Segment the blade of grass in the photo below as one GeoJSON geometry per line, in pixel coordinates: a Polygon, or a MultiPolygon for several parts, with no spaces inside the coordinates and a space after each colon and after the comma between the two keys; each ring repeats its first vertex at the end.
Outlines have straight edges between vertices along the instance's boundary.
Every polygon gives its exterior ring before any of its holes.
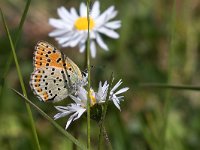
{"type": "MultiPolygon", "coordinates": [[[[173,66],[175,66],[176,60],[176,52],[175,54],[176,48],[176,2],[178,1],[174,0],[173,3],[172,14],[170,26],[171,27],[170,38],[170,46],[169,53],[168,68],[168,72],[167,76],[168,80],[168,84],[171,84],[171,82],[173,78],[173,66]]],[[[159,149],[165,150],[167,146],[166,145],[166,132],[168,127],[168,123],[169,113],[172,103],[171,98],[172,98],[171,93],[172,92],[167,90],[165,94],[164,108],[163,111],[163,125],[160,133],[161,133],[160,143],[160,147],[159,149]]]]}
{"type": "Polygon", "coordinates": [[[65,130],[50,117],[42,110],[36,105],[32,102],[26,97],[14,89],[11,89],[20,96],[28,103],[34,108],[44,117],[55,127],[65,136],[75,144],[81,149],[85,150],[88,149],[75,138],[69,133],[65,130]]]}
{"type": "Polygon", "coordinates": [[[0,82],[1,86],[0,84],[0,99],[2,99],[4,86],[5,86],[5,80],[7,76],[9,70],[13,59],[12,52],[12,50],[9,54],[8,58],[7,59],[7,63],[5,64],[5,68],[3,72],[2,70],[3,75],[0,82]]]}
{"type": "MultiPolygon", "coordinates": [[[[106,137],[106,139],[108,138],[107,133],[105,129],[105,128],[104,124],[107,110],[108,104],[109,101],[108,101],[110,94],[111,89],[114,78],[113,79],[113,74],[112,72],[109,82],[108,93],[106,99],[103,109],[103,111],[100,122],[99,123],[100,132],[99,134],[98,149],[99,150],[101,150],[102,142],[102,140],[103,132],[106,137]]],[[[112,145],[111,145],[110,141],[106,142],[108,143],[109,149],[112,149],[112,145]]]]}
{"type": "Polygon", "coordinates": [[[189,90],[198,91],[200,90],[200,86],[185,85],[175,85],[167,84],[153,83],[142,83],[144,84],[139,84],[138,87],[135,88],[158,88],[167,89],[182,90],[189,90]]]}
{"type": "MultiPolygon", "coordinates": [[[[7,35],[9,39],[10,44],[12,51],[14,59],[16,66],[19,79],[20,83],[23,93],[24,96],[27,97],[27,95],[24,83],[21,72],[18,61],[17,56],[15,50],[15,49],[10,33],[5,20],[2,10],[0,8],[1,13],[2,21],[3,19],[3,24],[5,28],[7,35]]],[[[34,140],[37,148],[39,150],[41,149],[40,146],[36,130],[34,123],[34,122],[31,110],[29,105],[27,104],[29,103],[25,103],[26,105],[27,112],[28,114],[31,127],[31,128],[33,135],[34,140]]]]}
{"type": "Polygon", "coordinates": [[[90,10],[90,0],[87,0],[87,14],[88,30],[87,28],[88,32],[87,43],[86,47],[86,51],[87,55],[86,54],[87,64],[88,76],[88,80],[87,93],[88,91],[87,97],[88,101],[87,102],[87,146],[88,150],[92,149],[91,148],[90,143],[90,96],[91,80],[91,74],[90,67],[91,69],[90,65],[91,67],[90,60],[90,18],[89,14],[90,10]]]}
{"type": "MultiPolygon", "coordinates": [[[[27,12],[28,12],[31,1],[32,0],[27,0],[26,5],[21,18],[20,21],[18,29],[15,37],[14,43],[15,49],[19,40],[19,38],[21,34],[22,30],[25,20],[26,16],[27,16],[27,12]]],[[[13,61],[12,51],[10,51],[7,61],[5,68],[3,72],[3,77],[1,82],[2,84],[0,86],[1,86],[0,90],[1,88],[0,93],[0,100],[2,96],[3,87],[4,89],[5,78],[6,78],[11,65],[13,61]]]]}
{"type": "Polygon", "coordinates": [[[19,26],[17,32],[16,37],[14,43],[15,49],[16,47],[16,46],[20,37],[20,36],[22,32],[22,28],[26,18],[29,8],[31,1],[32,0],[27,0],[27,2],[23,13],[21,18],[19,26]]]}

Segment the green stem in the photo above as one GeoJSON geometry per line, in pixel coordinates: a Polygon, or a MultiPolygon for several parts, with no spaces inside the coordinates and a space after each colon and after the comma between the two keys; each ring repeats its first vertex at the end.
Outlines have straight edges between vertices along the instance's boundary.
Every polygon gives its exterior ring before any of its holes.
{"type": "MultiPolygon", "coordinates": [[[[176,54],[175,55],[176,41],[175,37],[176,35],[176,29],[175,31],[176,23],[176,0],[174,0],[173,4],[173,8],[171,22],[171,31],[169,55],[168,66],[168,84],[170,84],[172,80],[173,70],[174,63],[176,62],[175,58],[176,54]]],[[[166,133],[168,125],[169,111],[170,111],[171,103],[171,95],[170,91],[166,91],[165,98],[164,106],[163,119],[163,125],[161,130],[162,136],[161,134],[160,149],[165,150],[166,148],[166,133]]]]}
{"type": "Polygon", "coordinates": [[[102,128],[103,126],[103,131],[104,137],[107,142],[108,148],[109,150],[113,150],[112,146],[107,133],[105,126],[103,124],[102,128]]]}
{"type": "MultiPolygon", "coordinates": [[[[106,133],[105,130],[104,124],[107,110],[109,99],[111,89],[114,78],[113,79],[113,74],[112,72],[109,83],[108,91],[105,103],[103,109],[103,111],[100,122],[99,123],[100,132],[99,135],[98,150],[101,150],[102,142],[103,131],[104,133],[106,133]]],[[[108,144],[110,149],[112,149],[112,147],[109,141],[107,142],[108,144]]]]}
{"type": "Polygon", "coordinates": [[[33,107],[44,117],[50,122],[52,123],[54,127],[55,127],[65,136],[80,148],[84,150],[88,149],[75,138],[69,133],[65,130],[50,117],[42,110],[36,105],[26,97],[17,91],[13,89],[14,93],[15,92],[20,96],[28,103],[33,107]]]}
{"type": "Polygon", "coordinates": [[[91,80],[90,63],[90,18],[89,14],[90,10],[90,0],[87,0],[87,13],[88,29],[87,45],[86,48],[87,58],[87,62],[88,78],[88,84],[87,89],[88,93],[87,98],[88,99],[87,104],[87,146],[88,150],[92,149],[91,148],[90,139],[90,94],[91,80]]]}
{"type": "Polygon", "coordinates": [[[22,28],[26,18],[29,8],[31,1],[32,0],[27,0],[27,2],[22,16],[20,22],[17,32],[16,37],[14,43],[15,49],[16,47],[16,46],[20,37],[20,36],[22,32],[22,28]]]}
{"type": "Polygon", "coordinates": [[[9,70],[13,60],[12,50],[9,54],[5,67],[4,71],[1,72],[3,72],[3,76],[0,82],[1,86],[0,84],[0,99],[2,99],[4,88],[5,84],[5,80],[7,76],[9,70]]]}
{"type": "Polygon", "coordinates": [[[138,88],[159,88],[168,89],[183,90],[191,90],[196,91],[194,90],[198,91],[200,90],[200,86],[185,85],[176,85],[168,84],[154,83],[142,83],[144,84],[140,84],[139,83],[138,88]]]}
{"type": "MultiPolygon", "coordinates": [[[[10,44],[12,51],[14,59],[16,66],[19,79],[20,83],[23,93],[24,96],[27,97],[27,95],[24,83],[21,72],[18,61],[17,56],[16,54],[14,45],[12,39],[10,35],[10,33],[5,20],[4,16],[2,12],[2,10],[0,10],[1,11],[1,15],[4,25],[5,29],[7,33],[7,35],[9,39],[10,44]]],[[[28,103],[26,103],[26,107],[29,118],[30,123],[34,139],[37,149],[40,150],[40,146],[36,130],[34,123],[33,117],[32,114],[30,107],[28,103]]]]}

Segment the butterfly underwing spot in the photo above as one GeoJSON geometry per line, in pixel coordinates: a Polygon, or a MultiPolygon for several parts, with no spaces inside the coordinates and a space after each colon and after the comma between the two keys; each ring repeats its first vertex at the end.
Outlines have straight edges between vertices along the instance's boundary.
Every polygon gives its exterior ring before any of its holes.
{"type": "Polygon", "coordinates": [[[58,58],[56,61],[58,64],[61,60],[61,58],[58,58]]]}
{"type": "MultiPolygon", "coordinates": [[[[48,67],[46,68],[41,68],[34,71],[31,76],[31,86],[35,94],[39,96],[42,101],[50,101],[48,100],[58,101],[63,99],[67,97],[71,91],[69,88],[66,88],[66,83],[68,82],[64,82],[67,80],[66,75],[67,74],[61,74],[61,69],[59,68],[48,67]],[[43,69],[45,72],[45,76],[44,74],[42,75],[43,69]],[[52,74],[53,73],[55,74],[52,74]]],[[[69,87],[68,85],[67,87],[69,87]]]]}

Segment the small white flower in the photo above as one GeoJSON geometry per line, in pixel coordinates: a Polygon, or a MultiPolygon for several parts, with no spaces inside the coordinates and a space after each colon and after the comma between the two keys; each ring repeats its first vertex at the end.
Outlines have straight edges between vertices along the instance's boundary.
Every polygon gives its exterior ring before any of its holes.
{"type": "MultiPolygon", "coordinates": [[[[79,16],[74,7],[72,7],[69,12],[64,6],[63,8],[63,6],[57,9],[57,12],[60,18],[58,19],[50,18],[48,23],[56,29],[51,32],[49,34],[49,36],[54,37],[62,47],[74,47],[78,45],[81,53],[85,51],[85,44],[87,40],[88,25],[87,18],[87,8],[85,4],[86,3],[81,3],[80,5],[79,12],[79,16]]],[[[91,8],[90,19],[90,44],[91,56],[94,58],[96,55],[96,43],[103,49],[107,51],[108,47],[103,40],[100,34],[103,34],[111,38],[115,39],[119,38],[119,34],[118,33],[113,30],[115,30],[121,27],[121,21],[117,20],[113,21],[111,21],[117,14],[117,12],[113,6],[110,7],[101,14],[100,13],[100,5],[99,1],[95,1],[93,7],[91,8]]]]}
{"type": "MultiPolygon", "coordinates": [[[[71,99],[76,103],[73,103],[65,107],[63,106],[58,106],[54,107],[59,111],[54,117],[54,119],[58,119],[66,116],[71,115],[68,120],[65,129],[67,129],[68,128],[72,121],[74,121],[81,117],[84,112],[86,111],[87,107],[87,97],[88,92],[82,87],[78,87],[78,91],[77,89],[76,95],[70,95],[71,99]]],[[[91,102],[90,103],[91,107],[98,103],[100,104],[105,102],[107,96],[109,84],[108,84],[106,80],[102,86],[102,82],[99,83],[99,85],[98,92],[94,92],[94,91],[91,87],[90,92],[90,98],[91,102]]],[[[116,90],[122,83],[122,81],[120,79],[115,86],[111,89],[109,96],[109,100],[113,102],[118,109],[120,110],[120,105],[119,107],[120,101],[124,100],[123,99],[123,96],[119,96],[119,94],[121,94],[125,92],[130,88],[127,87],[123,88],[117,91],[116,90]]]]}
{"type": "Polygon", "coordinates": [[[130,88],[127,87],[123,88],[117,91],[115,90],[122,84],[122,80],[119,80],[116,85],[112,88],[110,92],[110,96],[109,99],[113,101],[114,105],[120,110],[120,105],[119,107],[120,101],[123,101],[124,96],[119,96],[119,94],[121,94],[125,92],[130,88]]]}
{"type": "MultiPolygon", "coordinates": [[[[122,80],[119,80],[116,84],[111,90],[109,95],[109,99],[111,102],[112,100],[114,104],[120,111],[120,105],[119,107],[120,101],[123,101],[123,97],[125,96],[119,96],[119,94],[121,94],[125,92],[130,88],[127,87],[123,88],[117,91],[115,90],[122,84],[122,80]]],[[[100,81],[99,86],[99,87],[98,91],[95,96],[96,96],[96,99],[97,103],[104,103],[106,99],[109,85],[106,80],[103,85],[103,87],[101,82],[100,81]]]]}
{"type": "Polygon", "coordinates": [[[67,107],[61,106],[55,106],[55,108],[59,111],[61,111],[55,115],[54,118],[55,120],[60,118],[63,117],[68,116],[66,115],[71,115],[68,120],[65,128],[66,130],[68,127],[71,123],[71,122],[76,120],[81,117],[81,116],[85,111],[86,109],[82,107],[80,106],[82,105],[77,104],[73,104],[75,103],[68,105],[67,107]]]}
{"type": "MultiPolygon", "coordinates": [[[[78,92],[77,90],[76,96],[70,95],[70,96],[74,101],[76,103],[73,103],[65,107],[63,106],[55,106],[55,107],[59,112],[54,117],[55,120],[66,116],[71,115],[68,120],[66,125],[65,129],[67,129],[71,123],[71,122],[76,120],[79,119],[86,110],[87,106],[87,91],[82,87],[78,87],[78,92]]],[[[95,94],[93,90],[91,88],[90,92],[91,106],[93,106],[94,105],[96,101],[95,102],[94,94],[95,94]]]]}

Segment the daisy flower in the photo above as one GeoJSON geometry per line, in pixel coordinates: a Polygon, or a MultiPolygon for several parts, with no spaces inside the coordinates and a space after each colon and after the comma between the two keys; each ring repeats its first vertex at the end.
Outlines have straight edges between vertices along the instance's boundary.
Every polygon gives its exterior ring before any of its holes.
{"type": "MultiPolygon", "coordinates": [[[[76,95],[70,95],[71,98],[75,103],[70,104],[67,106],[66,107],[62,106],[55,106],[55,107],[59,112],[54,117],[55,120],[61,118],[61,117],[70,116],[67,122],[65,129],[67,129],[71,123],[71,122],[76,120],[80,118],[85,111],[86,113],[87,105],[87,92],[83,87],[79,87],[77,92],[76,95]]],[[[90,101],[91,107],[95,105],[96,104],[100,104],[105,102],[107,96],[109,84],[108,84],[106,80],[102,86],[102,82],[99,83],[99,87],[97,93],[96,91],[95,93],[93,89],[90,89],[90,97],[91,103],[90,101]]],[[[123,96],[119,96],[119,94],[121,94],[125,92],[130,88],[127,87],[123,88],[117,91],[116,90],[122,83],[121,79],[116,85],[112,88],[109,94],[109,100],[113,102],[118,109],[120,110],[120,105],[119,107],[120,101],[124,100],[123,99],[123,96]]]]}
{"type": "MultiPolygon", "coordinates": [[[[85,3],[81,3],[80,6],[79,11],[79,15],[73,6],[70,10],[68,10],[64,7],[63,6],[57,9],[57,12],[60,18],[58,19],[51,18],[49,19],[49,23],[54,29],[53,31],[49,33],[49,37],[54,37],[62,47],[74,47],[78,45],[79,46],[79,50],[81,53],[85,51],[85,44],[87,40],[88,33],[87,8],[85,3]]],[[[114,6],[110,7],[101,14],[100,13],[100,5],[99,1],[95,1],[91,9],[90,16],[90,44],[91,56],[94,58],[96,55],[96,44],[97,44],[103,49],[108,52],[108,47],[101,37],[101,33],[111,38],[115,39],[119,38],[119,34],[118,33],[113,30],[115,30],[121,27],[121,21],[117,20],[113,21],[110,21],[117,15],[117,11],[116,11],[114,6]]]]}
{"type": "MultiPolygon", "coordinates": [[[[125,92],[130,88],[127,87],[123,88],[117,91],[116,91],[118,87],[122,84],[122,80],[119,80],[115,86],[111,89],[109,96],[109,100],[113,102],[116,107],[120,110],[120,105],[119,107],[120,101],[123,101],[124,96],[121,96],[119,95],[125,92]]],[[[95,96],[96,96],[96,99],[98,103],[104,103],[106,99],[107,95],[107,93],[109,85],[107,82],[106,80],[103,85],[103,87],[101,82],[100,81],[98,91],[95,96]]]]}

